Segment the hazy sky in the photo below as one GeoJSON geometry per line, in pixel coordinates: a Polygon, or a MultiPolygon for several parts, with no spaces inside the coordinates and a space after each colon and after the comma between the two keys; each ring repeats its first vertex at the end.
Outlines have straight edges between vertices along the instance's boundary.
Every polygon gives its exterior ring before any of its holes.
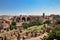
{"type": "Polygon", "coordinates": [[[59,14],[60,16],[59,12],[60,14],[60,0],[0,0],[0,15],[21,15],[19,14],[24,15],[42,15],[42,13],[46,13],[46,15],[53,14],[59,14]]]}

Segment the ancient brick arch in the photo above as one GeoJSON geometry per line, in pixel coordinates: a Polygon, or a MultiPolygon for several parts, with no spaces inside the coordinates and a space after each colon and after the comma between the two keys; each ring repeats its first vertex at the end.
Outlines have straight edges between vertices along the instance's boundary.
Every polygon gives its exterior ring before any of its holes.
{"type": "Polygon", "coordinates": [[[24,17],[22,17],[22,22],[26,22],[26,18],[24,17]]]}
{"type": "Polygon", "coordinates": [[[27,21],[30,21],[32,19],[29,17],[27,17],[27,21]]]}
{"type": "Polygon", "coordinates": [[[39,16],[30,16],[22,15],[20,16],[14,16],[13,19],[17,22],[28,22],[34,19],[39,19],[39,16]]]}
{"type": "Polygon", "coordinates": [[[17,19],[16,17],[16,21],[19,22],[21,20],[19,16],[17,19]]]}
{"type": "Polygon", "coordinates": [[[21,18],[22,22],[26,22],[31,20],[31,17],[29,16],[21,16],[21,18]]]}

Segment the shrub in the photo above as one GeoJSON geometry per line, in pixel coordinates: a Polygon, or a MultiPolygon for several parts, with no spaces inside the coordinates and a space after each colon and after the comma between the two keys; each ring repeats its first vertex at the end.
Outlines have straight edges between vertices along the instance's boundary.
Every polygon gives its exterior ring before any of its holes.
{"type": "Polygon", "coordinates": [[[30,26],[29,25],[28,23],[24,23],[22,24],[24,29],[26,29],[30,26]]]}
{"type": "Polygon", "coordinates": [[[16,28],[16,22],[13,21],[10,26],[11,31],[12,30],[16,28]]]}

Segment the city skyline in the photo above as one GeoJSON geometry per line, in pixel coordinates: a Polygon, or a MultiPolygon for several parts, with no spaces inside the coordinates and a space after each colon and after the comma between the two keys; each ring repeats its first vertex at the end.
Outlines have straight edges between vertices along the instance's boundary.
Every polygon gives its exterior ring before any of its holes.
{"type": "Polygon", "coordinates": [[[60,0],[0,0],[0,15],[42,15],[42,13],[45,13],[47,15],[53,14],[60,15],[60,0]]]}

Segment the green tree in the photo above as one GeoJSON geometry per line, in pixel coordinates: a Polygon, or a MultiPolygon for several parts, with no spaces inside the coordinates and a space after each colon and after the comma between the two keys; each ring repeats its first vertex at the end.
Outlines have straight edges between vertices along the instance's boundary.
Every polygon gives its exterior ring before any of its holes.
{"type": "Polygon", "coordinates": [[[28,29],[26,28],[31,27],[37,25],[41,25],[42,23],[38,20],[32,20],[32,21],[28,23],[23,23],[22,26],[23,24],[23,28],[28,29]]]}
{"type": "Polygon", "coordinates": [[[55,39],[60,40],[60,25],[58,25],[51,31],[53,32],[49,33],[49,36],[44,38],[44,40],[51,40],[55,39]]]}
{"type": "Polygon", "coordinates": [[[60,31],[54,30],[49,34],[49,36],[43,39],[46,40],[51,40],[55,39],[60,40],[60,31]]]}
{"type": "Polygon", "coordinates": [[[55,22],[57,23],[55,24],[60,24],[60,20],[59,20],[55,22]]]}
{"type": "Polygon", "coordinates": [[[28,23],[24,23],[22,24],[24,29],[26,29],[30,26],[29,25],[28,23]]]}
{"type": "Polygon", "coordinates": [[[43,23],[38,20],[32,20],[29,24],[30,26],[41,25],[43,23]]]}
{"type": "Polygon", "coordinates": [[[10,26],[11,31],[12,30],[16,28],[16,22],[13,21],[10,26]]]}

